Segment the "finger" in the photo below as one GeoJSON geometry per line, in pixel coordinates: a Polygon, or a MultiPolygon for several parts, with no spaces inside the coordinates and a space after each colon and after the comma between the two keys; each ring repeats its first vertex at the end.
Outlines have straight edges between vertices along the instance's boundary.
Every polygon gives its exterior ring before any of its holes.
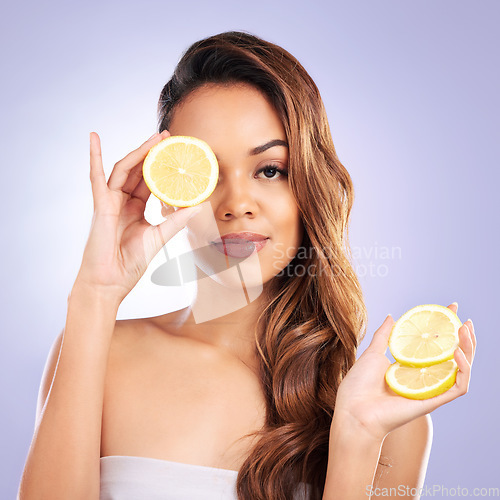
{"type": "Polygon", "coordinates": [[[106,194],[107,190],[106,180],[102,161],[102,157],[100,139],[98,134],[94,132],[90,132],[90,176],[94,205],[94,209],[96,209],[100,206],[101,198],[106,194]]]}
{"type": "Polygon", "coordinates": [[[457,363],[458,367],[458,373],[457,371],[455,386],[451,388],[458,391],[459,395],[463,395],[468,392],[469,385],[470,379],[471,367],[467,359],[465,354],[460,347],[455,350],[454,354],[454,358],[457,363]]]}
{"type": "Polygon", "coordinates": [[[385,319],[381,326],[377,329],[373,336],[372,340],[370,344],[366,350],[371,350],[369,351],[385,354],[386,350],[387,350],[389,337],[393,326],[395,322],[390,313],[385,319]]]}
{"type": "Polygon", "coordinates": [[[473,354],[473,345],[468,326],[468,321],[460,327],[458,332],[459,334],[459,346],[463,352],[469,364],[472,364],[473,354]]]}
{"type": "Polygon", "coordinates": [[[474,352],[473,354],[475,357],[476,353],[476,346],[477,342],[476,337],[476,333],[474,329],[474,324],[470,318],[467,320],[470,324],[470,328],[472,341],[472,345],[474,346],[474,352]]]}
{"type": "Polygon", "coordinates": [[[422,401],[422,405],[425,411],[428,412],[432,411],[436,408],[453,400],[460,396],[462,396],[468,392],[471,372],[471,368],[462,350],[458,346],[454,353],[454,359],[456,362],[458,368],[454,385],[450,389],[439,395],[422,401]]]}
{"type": "Polygon", "coordinates": [[[457,302],[453,302],[453,303],[447,306],[450,310],[451,310],[456,314],[457,314],[458,304],[457,302]]]}
{"type": "Polygon", "coordinates": [[[142,169],[143,165],[143,161],[142,161],[134,167],[130,172],[128,177],[122,189],[123,193],[132,194],[137,187],[143,177],[142,169]]]}
{"type": "Polygon", "coordinates": [[[473,346],[473,357],[474,359],[476,349],[477,339],[476,341],[475,331],[473,323],[471,319],[468,319],[467,321],[469,328],[472,342],[473,346]]]}
{"type": "Polygon", "coordinates": [[[151,192],[148,187],[143,178],[142,179],[142,176],[140,181],[132,193],[131,192],[131,197],[140,199],[144,204],[147,202],[151,194],[151,192]]]}
{"type": "Polygon", "coordinates": [[[108,181],[108,188],[115,191],[121,191],[125,184],[133,168],[137,166],[139,162],[142,162],[151,148],[159,142],[169,136],[169,132],[165,130],[160,134],[156,135],[149,139],[138,148],[130,153],[120,161],[116,163],[108,181]]]}
{"type": "Polygon", "coordinates": [[[202,211],[201,206],[193,206],[180,209],[170,214],[164,222],[156,226],[150,226],[144,233],[144,252],[149,262],[169,240],[177,233],[184,228],[188,221],[202,211]]]}

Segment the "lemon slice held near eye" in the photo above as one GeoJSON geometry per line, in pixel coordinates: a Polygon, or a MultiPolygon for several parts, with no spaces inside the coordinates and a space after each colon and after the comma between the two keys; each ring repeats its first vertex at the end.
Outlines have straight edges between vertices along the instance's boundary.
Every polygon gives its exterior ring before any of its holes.
{"type": "Polygon", "coordinates": [[[151,148],[143,163],[143,177],[151,193],[168,205],[179,207],[193,206],[201,203],[211,195],[217,185],[219,174],[219,166],[214,153],[206,142],[194,137],[186,136],[169,136],[151,148]]]}
{"type": "Polygon", "coordinates": [[[459,342],[458,331],[462,324],[457,315],[447,307],[435,304],[418,305],[405,313],[394,323],[389,339],[389,348],[395,360],[404,365],[416,367],[426,367],[452,359],[459,342]]]}

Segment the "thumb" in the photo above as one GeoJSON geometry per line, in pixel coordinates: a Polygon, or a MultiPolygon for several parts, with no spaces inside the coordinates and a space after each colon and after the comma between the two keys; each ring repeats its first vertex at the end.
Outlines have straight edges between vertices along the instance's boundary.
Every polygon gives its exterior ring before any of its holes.
{"type": "Polygon", "coordinates": [[[374,334],[371,342],[367,349],[376,352],[383,354],[386,352],[391,331],[393,326],[395,322],[390,313],[385,319],[381,326],[378,328],[374,334]]]}
{"type": "Polygon", "coordinates": [[[146,257],[148,262],[152,259],[171,238],[186,226],[187,222],[193,217],[202,211],[202,207],[198,206],[182,208],[169,214],[164,222],[155,226],[150,226],[149,230],[144,234],[148,241],[144,246],[146,257]]]}

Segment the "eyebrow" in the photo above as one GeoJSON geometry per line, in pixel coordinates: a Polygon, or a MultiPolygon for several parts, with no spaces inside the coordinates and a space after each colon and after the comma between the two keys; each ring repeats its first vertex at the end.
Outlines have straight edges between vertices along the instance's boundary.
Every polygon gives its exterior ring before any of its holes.
{"type": "Polygon", "coordinates": [[[265,144],[258,146],[254,148],[249,151],[249,155],[257,155],[262,153],[268,149],[269,149],[276,146],[283,146],[288,148],[288,143],[282,140],[276,139],[270,141],[265,144]]]}

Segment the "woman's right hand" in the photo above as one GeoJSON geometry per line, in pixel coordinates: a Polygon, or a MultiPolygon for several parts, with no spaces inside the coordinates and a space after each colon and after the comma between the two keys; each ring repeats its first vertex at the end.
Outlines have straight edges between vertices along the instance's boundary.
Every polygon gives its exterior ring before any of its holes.
{"type": "Polygon", "coordinates": [[[143,161],[150,149],[156,144],[170,135],[167,130],[153,136],[138,148],[116,163],[107,183],[104,175],[99,135],[93,131],[90,135],[90,177],[93,195],[94,211],[89,237],[84,252],[80,269],[75,284],[80,283],[111,296],[121,302],[143,275],[152,259],[165,244],[184,227],[189,219],[200,211],[200,207],[188,207],[174,211],[171,206],[166,220],[157,226],[150,225],[144,217],[146,203],[151,193],[142,176],[143,161]]]}

